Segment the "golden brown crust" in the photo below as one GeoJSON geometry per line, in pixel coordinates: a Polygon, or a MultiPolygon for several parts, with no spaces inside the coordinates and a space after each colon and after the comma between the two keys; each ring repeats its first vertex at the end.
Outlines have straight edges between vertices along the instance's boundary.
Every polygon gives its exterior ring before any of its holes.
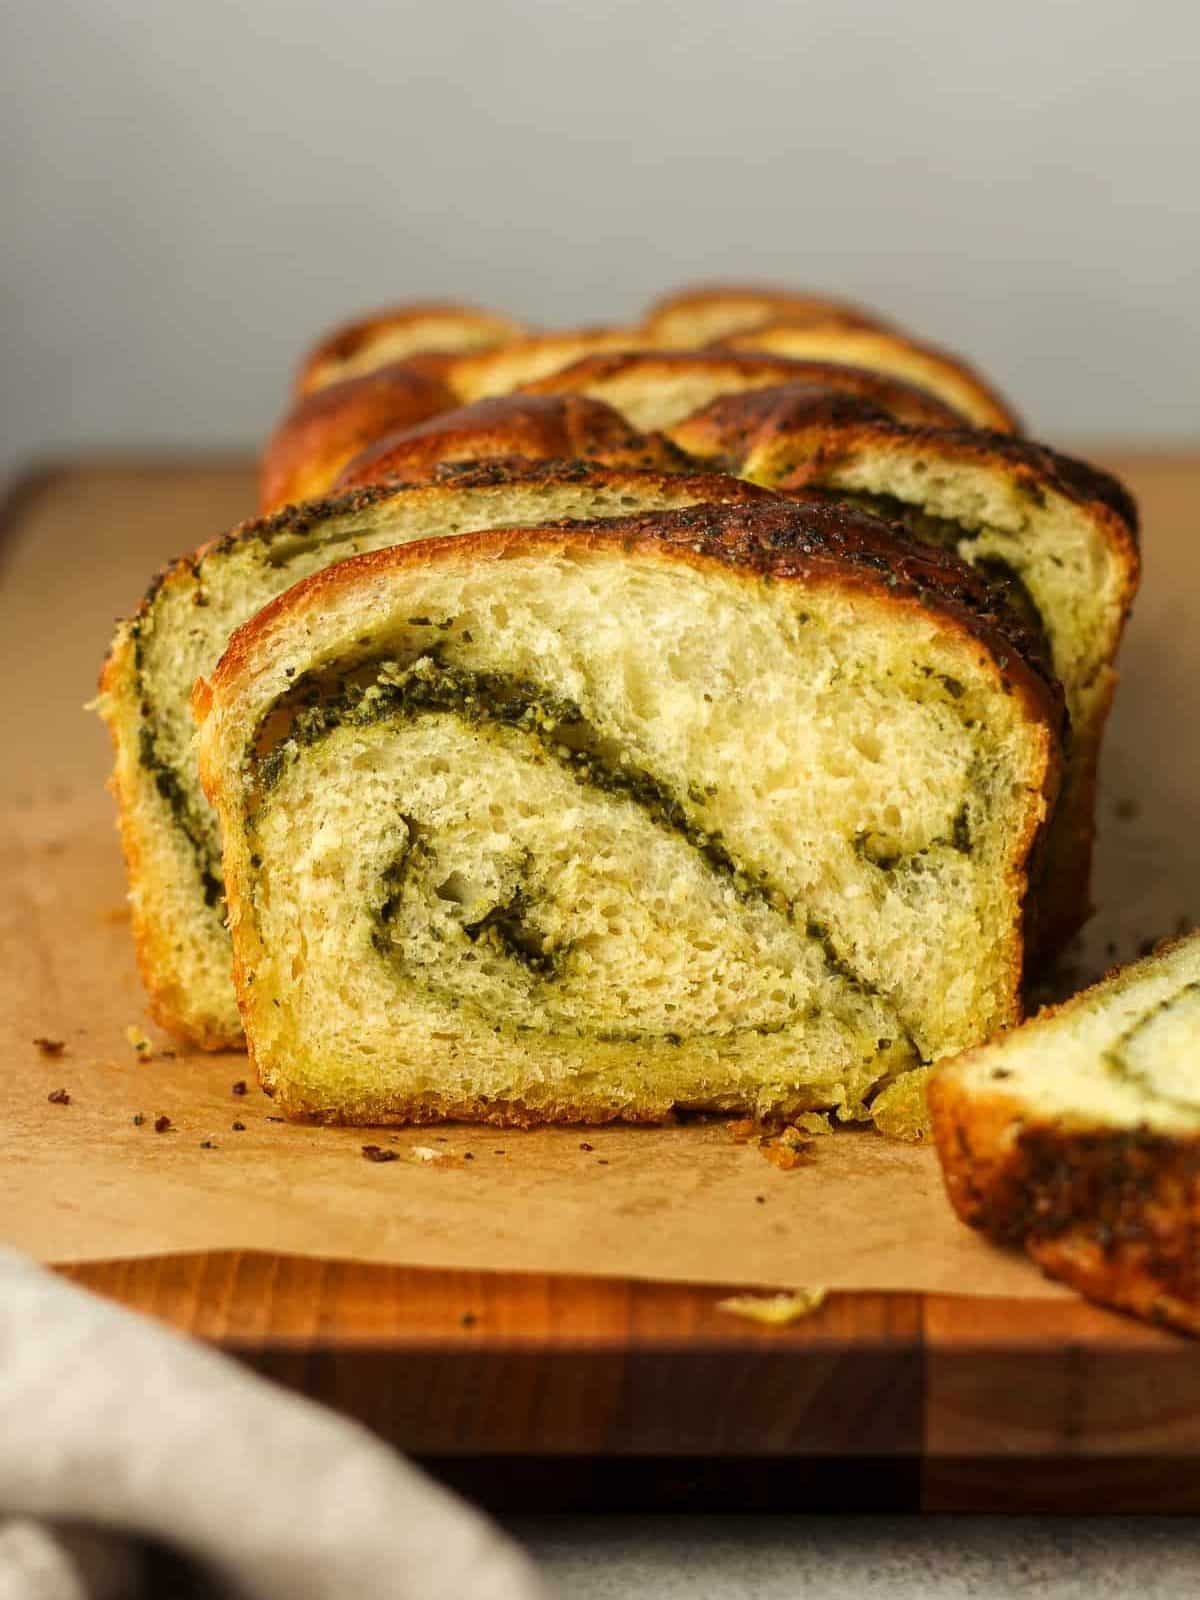
{"type": "Polygon", "coordinates": [[[774,447],[778,439],[796,440],[797,453],[802,454],[807,438],[821,439],[827,431],[848,423],[895,420],[905,423],[955,428],[963,420],[945,403],[906,382],[866,370],[807,362],[801,375],[779,384],[723,395],[668,429],[669,438],[688,454],[724,471],[743,472],[756,456],[774,447]]]}
{"type": "MultiPolygon", "coordinates": [[[[1027,439],[1000,432],[949,426],[906,424],[902,419],[854,413],[853,402],[847,402],[838,414],[822,415],[815,405],[807,414],[798,406],[793,423],[786,420],[753,442],[755,450],[772,447],[777,487],[789,489],[824,480],[842,463],[862,451],[908,453],[915,449],[932,450],[962,464],[993,465],[1002,461],[1016,484],[1052,490],[1107,517],[1121,543],[1130,548],[1135,560],[1139,522],[1136,501],[1119,480],[1094,466],[1027,439]],[[796,464],[785,477],[781,461],[793,450],[796,464]]],[[[749,466],[752,459],[747,451],[737,464],[749,466]]],[[[752,400],[762,393],[758,390],[744,398],[752,400]]]]}
{"type": "Polygon", "coordinates": [[[344,466],[370,444],[395,431],[413,426],[452,408],[456,399],[444,383],[416,362],[401,361],[383,366],[361,377],[342,380],[312,391],[299,400],[273,433],[264,450],[260,465],[259,509],[264,515],[292,503],[327,494],[344,466]]]}
{"type": "MultiPolygon", "coordinates": [[[[883,371],[894,371],[893,363],[906,365],[911,362],[928,371],[931,385],[936,379],[962,398],[954,408],[968,422],[1005,433],[1022,431],[1020,419],[1005,397],[962,357],[888,329],[827,328],[816,334],[822,348],[819,355],[804,348],[815,332],[810,325],[785,317],[717,340],[712,347],[765,351],[807,359],[837,360],[836,346],[843,345],[846,362],[874,371],[877,359],[883,371]]],[[[914,375],[910,380],[917,385],[922,381],[914,375]]],[[[937,390],[946,399],[946,388],[937,390]]]]}
{"type": "MultiPolygon", "coordinates": [[[[769,581],[824,584],[886,596],[889,602],[936,614],[947,629],[981,646],[992,657],[1006,689],[1021,696],[1031,716],[1047,724],[1056,740],[1066,721],[1062,691],[1043,656],[1041,645],[1022,620],[1000,603],[994,589],[954,555],[905,542],[877,518],[840,504],[791,503],[771,497],[758,504],[705,504],[678,511],[634,515],[627,518],[510,528],[460,536],[451,542],[430,540],[375,551],[326,568],[284,592],[235,632],[210,682],[193,699],[194,714],[202,722],[215,695],[230,691],[266,637],[298,611],[326,606],[341,591],[376,575],[446,559],[477,561],[503,558],[507,552],[577,548],[645,553],[694,565],[720,564],[769,581]]],[[[219,774],[209,774],[205,784],[219,782],[219,774]]]]}
{"type": "Polygon", "coordinates": [[[886,328],[890,324],[867,308],[827,295],[770,284],[715,282],[682,287],[658,298],[648,307],[639,329],[647,343],[689,344],[694,335],[700,342],[715,335],[703,331],[711,326],[730,332],[785,316],[795,323],[886,328]]]}
{"type": "Polygon", "coordinates": [[[500,347],[462,354],[453,362],[447,379],[462,401],[469,403],[512,392],[578,361],[586,356],[628,351],[638,345],[639,337],[635,331],[618,327],[597,326],[536,334],[512,340],[500,347]]]}
{"type": "Polygon", "coordinates": [[[447,467],[498,458],[529,460],[591,460],[607,465],[670,471],[690,468],[687,457],[660,434],[640,434],[606,403],[579,395],[556,396],[504,395],[453,410],[383,438],[350,460],[335,481],[337,491],[386,480],[420,484],[445,477],[447,467]]]}
{"type": "Polygon", "coordinates": [[[1003,1244],[1021,1245],[1048,1274],[1071,1284],[1087,1297],[1193,1334],[1200,1334],[1200,1136],[1169,1136],[1138,1128],[1115,1130],[1035,1119],[1026,1101],[998,1090],[993,1093],[972,1092],[957,1078],[953,1065],[934,1071],[928,1092],[935,1139],[949,1197],[959,1218],[1003,1244]]]}
{"type": "MultiPolygon", "coordinates": [[[[404,303],[381,308],[337,327],[317,343],[305,357],[296,376],[295,393],[301,396],[341,378],[344,365],[360,360],[376,344],[395,332],[412,329],[415,335],[427,323],[429,342],[419,345],[419,352],[454,352],[501,343],[529,332],[525,325],[505,315],[451,302],[430,301],[404,303]]],[[[415,344],[412,353],[419,353],[415,344]]]]}
{"type": "Polygon", "coordinates": [[[765,383],[774,378],[780,383],[812,379],[811,365],[775,355],[727,350],[674,350],[622,349],[589,354],[544,377],[522,385],[521,392],[527,394],[559,394],[584,392],[592,385],[631,375],[686,375],[692,372],[726,374],[734,384],[765,383]]]}

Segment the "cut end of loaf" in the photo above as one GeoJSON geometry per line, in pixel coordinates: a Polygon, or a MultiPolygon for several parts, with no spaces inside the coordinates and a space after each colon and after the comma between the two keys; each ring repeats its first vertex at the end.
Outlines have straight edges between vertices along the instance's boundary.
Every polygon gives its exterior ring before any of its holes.
{"type": "Polygon", "coordinates": [[[765,504],[761,510],[711,507],[582,527],[507,530],[378,553],[331,569],[284,595],[236,636],[213,678],[201,740],[201,776],[222,820],[240,999],[256,1062],[285,1109],[322,1119],[396,1120],[454,1110],[519,1120],[660,1119],[676,1107],[780,1116],[823,1107],[862,1118],[874,1093],[901,1072],[1015,1018],[1027,857],[1052,799],[1058,759],[1054,692],[967,600],[987,605],[958,564],[911,563],[873,519],[765,504]]]}

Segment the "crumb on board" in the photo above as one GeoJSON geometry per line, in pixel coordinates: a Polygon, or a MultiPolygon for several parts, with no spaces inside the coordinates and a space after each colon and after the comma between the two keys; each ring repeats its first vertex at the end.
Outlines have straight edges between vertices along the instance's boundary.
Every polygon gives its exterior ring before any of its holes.
{"type": "Polygon", "coordinates": [[[930,1131],[926,1091],[932,1069],[926,1066],[906,1071],[877,1095],[871,1106],[872,1119],[877,1129],[888,1138],[908,1142],[921,1142],[930,1131]]]}
{"type": "Polygon", "coordinates": [[[475,1326],[478,1321],[478,1316],[473,1312],[467,1311],[462,1313],[459,1319],[460,1325],[464,1328],[470,1328],[475,1326]]]}
{"type": "Polygon", "coordinates": [[[829,1114],[808,1112],[798,1114],[791,1122],[775,1132],[750,1119],[740,1119],[729,1124],[729,1131],[735,1143],[753,1145],[768,1162],[780,1170],[792,1170],[804,1163],[812,1153],[811,1146],[813,1139],[833,1132],[829,1114]]]}
{"type": "Polygon", "coordinates": [[[148,1035],[136,1024],[129,1024],[124,1031],[124,1037],[142,1059],[151,1059],[154,1054],[152,1042],[148,1035]]]}
{"type": "Polygon", "coordinates": [[[802,1165],[812,1157],[814,1139],[832,1131],[828,1118],[818,1113],[805,1113],[783,1129],[777,1136],[760,1140],[759,1149],[764,1158],[779,1170],[790,1171],[802,1165]]]}
{"type": "Polygon", "coordinates": [[[232,1084],[231,1089],[232,1095],[240,1097],[246,1095],[248,1091],[246,1080],[237,1080],[232,1084]]]}
{"type": "Polygon", "coordinates": [[[398,1154],[395,1150],[387,1149],[376,1144],[366,1144],[361,1147],[362,1156],[368,1161],[376,1163],[385,1163],[394,1161],[398,1159],[398,1154]]]}
{"type": "Polygon", "coordinates": [[[170,1118],[164,1114],[162,1114],[155,1118],[154,1127],[154,1131],[161,1134],[169,1131],[173,1131],[173,1124],[170,1118]]]}
{"type": "Polygon", "coordinates": [[[63,1105],[69,1105],[71,1102],[71,1097],[68,1091],[64,1088],[59,1088],[48,1094],[47,1099],[49,1103],[63,1105]]]}
{"type": "Polygon", "coordinates": [[[246,1131],[246,1126],[242,1121],[235,1120],[231,1125],[232,1131],[246,1131]]]}
{"type": "Polygon", "coordinates": [[[65,1050],[65,1040],[46,1036],[37,1036],[32,1041],[42,1054],[53,1057],[60,1056],[65,1050]]]}
{"type": "Polygon", "coordinates": [[[200,1148],[205,1149],[214,1149],[218,1147],[213,1139],[206,1139],[201,1141],[200,1148]]]}
{"type": "Polygon", "coordinates": [[[581,1141],[578,1147],[581,1152],[590,1153],[594,1150],[594,1146],[590,1143],[586,1141],[581,1141]]]}
{"type": "Polygon", "coordinates": [[[784,1326],[810,1315],[820,1307],[826,1298],[827,1291],[823,1286],[761,1295],[746,1294],[728,1298],[717,1303],[717,1310],[770,1326],[784,1326]]]}
{"type": "Polygon", "coordinates": [[[139,1112],[133,1115],[132,1120],[132,1124],[137,1127],[143,1126],[146,1120],[145,1115],[139,1112]]]}

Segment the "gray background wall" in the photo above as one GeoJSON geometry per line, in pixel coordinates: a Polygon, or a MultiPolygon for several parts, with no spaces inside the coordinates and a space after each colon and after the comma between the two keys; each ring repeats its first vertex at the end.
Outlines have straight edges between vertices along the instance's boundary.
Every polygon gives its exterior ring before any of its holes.
{"type": "Polygon", "coordinates": [[[271,422],[297,351],[328,322],[377,301],[431,293],[474,298],[549,322],[629,316],[659,286],[697,277],[749,273],[831,288],[878,303],[926,334],[970,352],[1022,403],[1036,428],[1052,436],[1194,437],[1200,429],[1200,110],[1200,8],[1182,3],[884,0],[506,0],[380,4],[370,0],[8,0],[0,27],[3,284],[0,468],[63,448],[100,445],[221,446],[253,442],[271,422]]]}

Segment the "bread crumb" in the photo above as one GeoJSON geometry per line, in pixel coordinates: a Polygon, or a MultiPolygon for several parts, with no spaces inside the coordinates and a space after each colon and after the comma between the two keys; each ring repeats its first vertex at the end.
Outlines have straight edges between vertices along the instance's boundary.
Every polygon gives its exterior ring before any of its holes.
{"type": "Polygon", "coordinates": [[[136,1024],[130,1024],[125,1028],[124,1033],[126,1039],[142,1059],[152,1059],[154,1053],[151,1038],[136,1024]]]}
{"type": "Polygon", "coordinates": [[[815,1114],[804,1114],[795,1124],[786,1126],[776,1137],[762,1140],[759,1146],[760,1152],[767,1161],[780,1170],[786,1171],[793,1170],[806,1162],[812,1156],[812,1140],[821,1134],[831,1132],[827,1119],[815,1114]]]}
{"type": "Polygon", "coordinates": [[[59,1088],[48,1094],[47,1099],[50,1103],[54,1104],[69,1105],[71,1102],[71,1097],[68,1091],[64,1088],[59,1088]]]}
{"type": "Polygon", "coordinates": [[[427,1163],[441,1161],[445,1159],[444,1153],[427,1146],[414,1146],[411,1152],[413,1158],[418,1161],[427,1163]]]}
{"type": "Polygon", "coordinates": [[[44,1054],[48,1056],[58,1056],[62,1054],[65,1048],[65,1040],[42,1036],[38,1036],[33,1039],[34,1045],[44,1054]]]}
{"type": "Polygon", "coordinates": [[[173,1125],[171,1119],[165,1115],[160,1115],[155,1119],[154,1126],[155,1133],[162,1133],[173,1130],[173,1125]]]}
{"type": "Polygon", "coordinates": [[[808,1112],[801,1114],[793,1119],[792,1126],[801,1132],[813,1137],[819,1137],[834,1132],[828,1113],[808,1112]]]}
{"type": "Polygon", "coordinates": [[[823,1286],[764,1295],[749,1294],[732,1297],[717,1303],[718,1310],[769,1326],[784,1326],[814,1313],[825,1302],[827,1291],[823,1286]]]}
{"type": "Polygon", "coordinates": [[[361,1147],[362,1156],[369,1161],[376,1163],[383,1163],[392,1162],[398,1159],[398,1151],[387,1149],[375,1144],[368,1144],[361,1147]]]}
{"type": "Polygon", "coordinates": [[[876,1128],[886,1137],[907,1142],[921,1142],[931,1130],[926,1097],[926,1091],[932,1068],[924,1067],[910,1070],[888,1085],[872,1102],[871,1115],[876,1128]]]}

